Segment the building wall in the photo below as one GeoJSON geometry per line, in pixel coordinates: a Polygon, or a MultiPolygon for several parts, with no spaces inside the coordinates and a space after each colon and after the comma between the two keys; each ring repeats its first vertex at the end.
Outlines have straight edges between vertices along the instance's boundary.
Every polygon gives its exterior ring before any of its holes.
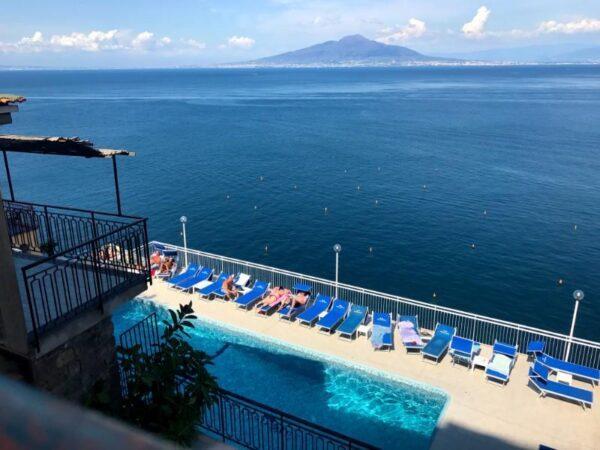
{"type": "Polygon", "coordinates": [[[68,399],[76,401],[80,401],[98,379],[103,378],[110,381],[113,389],[116,389],[118,381],[116,370],[116,358],[114,332],[112,320],[109,316],[46,354],[32,360],[32,371],[33,383],[38,387],[68,399]]]}

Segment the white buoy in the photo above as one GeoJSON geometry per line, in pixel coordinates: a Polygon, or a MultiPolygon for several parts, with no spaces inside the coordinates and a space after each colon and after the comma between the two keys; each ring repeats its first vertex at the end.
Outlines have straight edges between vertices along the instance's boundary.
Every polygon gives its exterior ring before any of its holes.
{"type": "Polygon", "coordinates": [[[357,187],[357,190],[361,190],[359,189],[361,188],[359,184],[357,187]]]}
{"type": "Polygon", "coordinates": [[[228,193],[226,197],[228,199],[230,199],[230,195],[228,193]]]}
{"type": "Polygon", "coordinates": [[[483,213],[485,215],[487,215],[487,210],[484,210],[483,213]]]}
{"type": "Polygon", "coordinates": [[[328,209],[326,206],[324,209],[324,213],[327,214],[328,213],[328,209]]]}
{"type": "Polygon", "coordinates": [[[378,206],[379,202],[376,198],[375,203],[376,206],[377,204],[378,206]]]}
{"type": "Polygon", "coordinates": [[[427,189],[427,185],[425,183],[423,186],[423,189],[427,189]]]}
{"type": "Polygon", "coordinates": [[[294,189],[297,189],[297,185],[294,185],[294,189]]]}
{"type": "Polygon", "coordinates": [[[558,285],[562,286],[564,284],[564,280],[561,278],[559,278],[557,282],[558,282],[558,285]]]}
{"type": "Polygon", "coordinates": [[[254,207],[254,210],[257,210],[258,208],[258,207],[256,204],[254,207]]]}
{"type": "Polygon", "coordinates": [[[472,243],[471,246],[472,249],[475,249],[476,247],[475,243],[472,243]]]}
{"type": "Polygon", "coordinates": [[[378,171],[381,171],[381,167],[378,167],[378,171]]]}
{"type": "Polygon", "coordinates": [[[577,230],[578,227],[575,223],[574,228],[574,230],[577,230]]]}
{"type": "Polygon", "coordinates": [[[373,248],[371,245],[369,248],[369,253],[372,254],[373,252],[373,248]]]}
{"type": "Polygon", "coordinates": [[[432,298],[433,296],[434,300],[437,296],[436,292],[433,292],[432,298]]]}
{"type": "Polygon", "coordinates": [[[264,248],[265,252],[266,255],[268,252],[268,244],[266,244],[264,248]]]}
{"type": "Polygon", "coordinates": [[[260,176],[260,181],[264,181],[264,176],[260,176]]]}

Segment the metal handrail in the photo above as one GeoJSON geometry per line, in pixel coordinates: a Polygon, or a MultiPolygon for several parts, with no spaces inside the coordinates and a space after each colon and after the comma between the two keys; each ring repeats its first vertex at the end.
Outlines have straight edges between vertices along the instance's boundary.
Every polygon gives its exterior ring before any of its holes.
{"type": "MultiPolygon", "coordinates": [[[[373,295],[383,299],[417,306],[438,312],[442,312],[482,322],[498,325],[522,332],[528,332],[548,337],[585,345],[600,350],[600,342],[593,341],[575,337],[571,339],[567,335],[522,324],[468,312],[457,309],[432,304],[418,300],[364,288],[344,283],[339,283],[338,287],[359,293],[373,295]]],[[[151,241],[149,245],[156,243],[164,246],[168,249],[195,255],[216,259],[224,262],[241,265],[278,274],[302,279],[310,282],[326,284],[332,287],[336,285],[334,281],[314,276],[277,268],[247,261],[202,251],[186,248],[172,244],[159,241],[151,241]]]]}
{"type": "Polygon", "coordinates": [[[111,235],[118,233],[130,227],[137,225],[146,223],[147,219],[143,218],[135,221],[134,222],[124,223],[122,227],[115,229],[96,237],[70,248],[42,259],[36,261],[28,265],[23,266],[22,270],[27,271],[30,269],[43,264],[64,256],[73,252],[79,249],[92,244],[108,237],[111,235]]]}
{"type": "Polygon", "coordinates": [[[38,203],[30,202],[19,200],[13,200],[3,199],[4,203],[5,202],[16,204],[21,204],[29,206],[34,206],[44,208],[49,208],[54,209],[71,211],[92,214],[98,214],[117,218],[134,219],[142,219],[142,217],[122,214],[120,215],[116,213],[100,211],[82,209],[80,208],[42,204],[38,203]]]}

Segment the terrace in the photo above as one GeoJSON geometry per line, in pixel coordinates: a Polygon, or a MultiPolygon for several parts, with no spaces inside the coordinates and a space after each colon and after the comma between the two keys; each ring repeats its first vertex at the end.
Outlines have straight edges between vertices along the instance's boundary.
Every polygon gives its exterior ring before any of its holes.
{"type": "Polygon", "coordinates": [[[60,328],[64,324],[90,310],[96,309],[103,312],[106,305],[121,294],[127,292],[126,297],[142,289],[147,280],[146,259],[146,219],[108,213],[4,200],[3,205],[5,211],[25,321],[29,342],[39,350],[41,338],[60,328]],[[127,291],[137,287],[134,291],[127,291]]]}
{"type": "MultiPolygon", "coordinates": [[[[484,371],[452,365],[447,355],[439,365],[422,364],[420,356],[406,354],[398,340],[393,352],[374,352],[366,337],[359,337],[351,343],[293,324],[289,324],[272,317],[265,320],[252,312],[245,313],[233,305],[217,301],[200,301],[198,296],[174,290],[160,282],[148,287],[141,297],[172,308],[193,298],[196,312],[204,320],[217,322],[232,328],[254,333],[257,337],[368,369],[374,370],[398,379],[409,379],[443,389],[451,398],[440,421],[432,443],[432,449],[475,448],[538,448],[541,444],[556,448],[594,449],[600,439],[600,414],[597,405],[585,411],[578,405],[550,397],[538,398],[538,393],[529,385],[527,376],[530,363],[526,355],[520,353],[506,388],[485,381],[484,371]]],[[[167,249],[177,251],[181,262],[186,252],[188,261],[213,268],[215,272],[248,273],[253,279],[291,287],[298,282],[310,284],[315,292],[338,296],[351,302],[367,306],[372,310],[387,311],[397,314],[417,314],[423,333],[430,333],[438,321],[458,328],[458,335],[472,338],[482,343],[482,355],[491,356],[491,345],[497,340],[518,345],[521,353],[532,340],[546,341],[546,352],[562,359],[570,342],[570,361],[596,368],[600,367],[600,343],[569,337],[561,334],[464,312],[279,269],[162,243],[167,249]]],[[[592,388],[597,395],[598,387],[592,388]]]]}
{"type": "MultiPolygon", "coordinates": [[[[0,135],[0,148],[2,152],[10,198],[2,200],[8,236],[7,257],[12,252],[18,287],[18,294],[23,312],[15,322],[14,328],[27,335],[27,345],[43,352],[52,349],[96,323],[114,307],[142,290],[148,278],[147,231],[146,219],[122,214],[116,156],[134,156],[134,152],[96,148],[92,142],[76,138],[9,135],[0,135]],[[8,156],[8,152],[106,159],[112,161],[117,212],[113,213],[26,202],[16,199],[8,156]],[[72,326],[63,327],[67,322],[72,326]]],[[[18,310],[18,299],[15,291],[16,312],[18,310]]]]}

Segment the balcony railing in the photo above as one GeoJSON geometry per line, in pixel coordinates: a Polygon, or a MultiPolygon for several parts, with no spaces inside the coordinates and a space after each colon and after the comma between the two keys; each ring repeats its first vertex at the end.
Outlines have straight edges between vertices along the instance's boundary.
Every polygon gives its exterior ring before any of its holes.
{"type": "Polygon", "coordinates": [[[89,309],[96,307],[103,310],[105,300],[149,279],[146,219],[128,216],[120,216],[72,208],[64,208],[20,202],[3,201],[13,248],[38,256],[36,261],[21,268],[29,337],[39,350],[40,336],[89,309]]]}
{"type": "MultiPolygon", "coordinates": [[[[250,275],[253,279],[266,281],[276,286],[292,286],[298,282],[307,283],[313,287],[313,292],[334,296],[337,288],[339,297],[355,304],[367,306],[371,311],[379,311],[390,312],[394,315],[417,315],[420,327],[433,330],[437,323],[443,323],[457,328],[458,334],[475,340],[481,343],[492,345],[496,340],[511,344],[518,344],[520,352],[525,352],[528,342],[542,340],[546,345],[545,352],[561,359],[570,340],[567,335],[494,318],[432,304],[404,297],[389,294],[341,283],[337,287],[335,282],[321,278],[191,249],[187,249],[188,262],[213,268],[216,272],[237,273],[242,272],[250,275]]],[[[572,362],[600,369],[600,343],[573,337],[568,360],[572,362]]],[[[156,242],[169,250],[178,251],[179,261],[184,261],[184,248],[166,243],[156,242]]]]}

